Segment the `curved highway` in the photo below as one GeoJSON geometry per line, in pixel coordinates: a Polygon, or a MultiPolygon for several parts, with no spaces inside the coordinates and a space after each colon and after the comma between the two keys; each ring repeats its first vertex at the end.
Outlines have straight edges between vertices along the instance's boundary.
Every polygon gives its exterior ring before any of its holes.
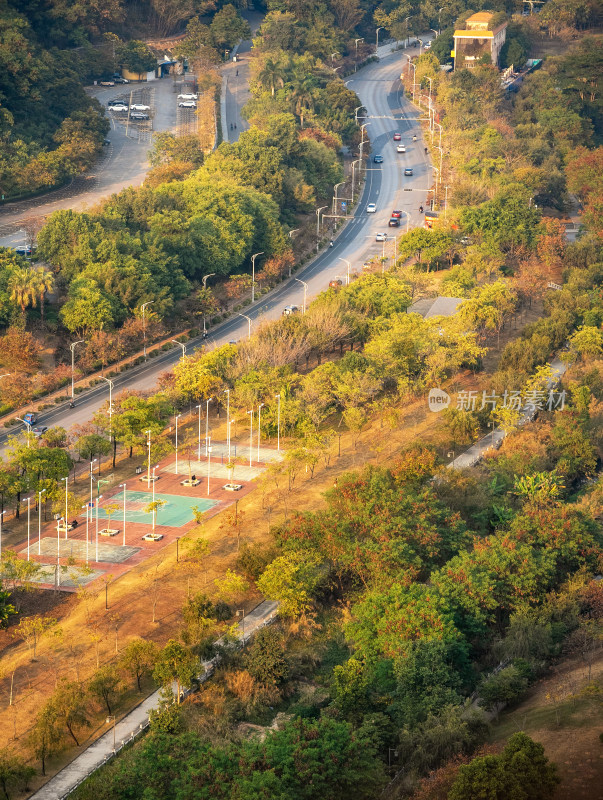
{"type": "MultiPolygon", "coordinates": [[[[346,84],[357,93],[367,110],[364,122],[369,123],[366,130],[372,144],[372,153],[383,155],[383,164],[374,164],[372,155],[367,162],[366,180],[362,197],[351,219],[342,230],[334,245],[296,273],[295,277],[307,283],[307,301],[327,287],[330,280],[337,277],[345,281],[348,259],[354,272],[358,270],[366,259],[382,253],[382,245],[374,241],[377,232],[404,233],[406,218],[403,214],[400,229],[388,229],[392,209],[398,209],[409,214],[411,227],[420,224],[418,206],[424,204],[431,181],[431,168],[425,155],[417,112],[404,97],[399,77],[403,64],[402,50],[388,55],[360,70],[346,84]],[[406,154],[397,154],[393,134],[401,133],[401,141],[407,148],[406,154]],[[377,213],[366,214],[367,203],[377,204],[377,213]],[[413,168],[413,177],[403,177],[405,167],[413,168]],[[417,136],[417,142],[412,141],[413,134],[417,136]]],[[[104,382],[78,396],[76,408],[70,410],[66,402],[39,415],[37,424],[70,426],[85,423],[108,400],[109,386],[104,382]]],[[[174,348],[113,378],[115,393],[127,389],[143,391],[154,389],[161,373],[171,368],[181,356],[181,349],[174,348]]],[[[253,320],[279,318],[285,305],[292,304],[302,307],[304,288],[292,277],[244,311],[253,320]]],[[[188,356],[204,344],[217,345],[247,337],[248,321],[237,315],[212,329],[208,341],[199,337],[187,343],[188,356]]],[[[24,428],[20,426],[0,434],[0,445],[5,446],[8,436],[24,428]]]]}

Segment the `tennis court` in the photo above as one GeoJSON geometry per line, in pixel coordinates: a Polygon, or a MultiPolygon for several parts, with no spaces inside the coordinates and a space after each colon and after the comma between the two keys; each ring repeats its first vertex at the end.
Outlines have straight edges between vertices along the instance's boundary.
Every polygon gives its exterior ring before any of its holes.
{"type": "MultiPolygon", "coordinates": [[[[206,499],[155,493],[155,501],[161,504],[157,509],[156,518],[156,526],[180,527],[190,522],[194,519],[192,508],[196,507],[203,512],[207,511],[217,504],[217,501],[206,499]]],[[[152,525],[152,512],[147,510],[153,499],[152,493],[146,492],[126,491],[126,522],[152,525]]],[[[124,492],[120,493],[110,498],[107,504],[117,505],[118,509],[111,514],[112,524],[123,520],[123,506],[124,492]]],[[[98,510],[99,518],[108,519],[105,509],[101,505],[98,510]]]]}

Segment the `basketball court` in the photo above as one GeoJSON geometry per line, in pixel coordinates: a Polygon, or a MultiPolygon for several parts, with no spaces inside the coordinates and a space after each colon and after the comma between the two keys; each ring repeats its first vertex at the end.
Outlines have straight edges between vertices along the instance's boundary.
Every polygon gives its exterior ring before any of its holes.
{"type": "MultiPolygon", "coordinates": [[[[156,526],[181,527],[194,520],[193,506],[203,512],[208,511],[216,505],[218,501],[202,498],[155,493],[155,502],[161,503],[156,512],[156,526]]],[[[151,492],[127,491],[125,517],[127,522],[152,526],[153,513],[148,509],[153,499],[151,492]]],[[[110,503],[120,507],[110,515],[111,526],[119,527],[123,526],[123,511],[124,493],[120,492],[110,498],[110,503]]],[[[101,505],[98,509],[99,520],[109,519],[105,509],[101,505]]]]}

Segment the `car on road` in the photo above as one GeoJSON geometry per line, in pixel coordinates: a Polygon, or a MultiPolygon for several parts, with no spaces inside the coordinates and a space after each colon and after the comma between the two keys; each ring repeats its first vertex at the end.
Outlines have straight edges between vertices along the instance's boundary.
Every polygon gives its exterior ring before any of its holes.
{"type": "Polygon", "coordinates": [[[287,305],[283,310],[282,314],[285,316],[296,314],[299,310],[298,306],[294,305],[287,305]]]}
{"type": "Polygon", "coordinates": [[[375,163],[383,163],[384,159],[382,155],[378,154],[374,156],[373,161],[375,163]]]}
{"type": "Polygon", "coordinates": [[[35,424],[38,418],[36,413],[34,412],[27,412],[23,417],[23,421],[29,425],[31,425],[35,424]]]}
{"type": "Polygon", "coordinates": [[[103,142],[103,146],[109,146],[111,145],[111,141],[108,139],[104,139],[103,142]]]}
{"type": "Polygon", "coordinates": [[[112,79],[101,79],[98,83],[102,86],[114,86],[116,82],[112,79]]]}
{"type": "Polygon", "coordinates": [[[48,429],[48,426],[40,425],[42,426],[37,426],[33,428],[32,427],[32,432],[36,437],[37,438],[41,437],[48,429]]]}
{"type": "Polygon", "coordinates": [[[375,203],[369,203],[366,208],[366,212],[369,213],[376,213],[377,208],[375,203]]]}
{"type": "Polygon", "coordinates": [[[193,100],[185,100],[179,102],[178,105],[181,108],[185,108],[194,109],[198,106],[196,106],[196,102],[193,100]]]}
{"type": "Polygon", "coordinates": [[[400,219],[402,214],[403,213],[399,210],[393,210],[391,213],[391,218],[395,218],[400,219]]]}
{"type": "Polygon", "coordinates": [[[25,245],[21,245],[14,248],[14,252],[18,255],[22,256],[27,258],[32,256],[33,252],[31,247],[25,245]]]}
{"type": "Polygon", "coordinates": [[[147,113],[136,111],[130,113],[130,119],[133,120],[138,121],[142,121],[149,120],[150,117],[147,113]]]}
{"type": "Polygon", "coordinates": [[[387,241],[388,237],[389,236],[385,233],[381,232],[376,234],[376,236],[375,240],[378,242],[382,242],[387,241]]]}
{"type": "Polygon", "coordinates": [[[412,176],[413,174],[413,169],[411,168],[405,168],[404,173],[405,176],[412,176]]]}
{"type": "Polygon", "coordinates": [[[329,282],[329,287],[332,288],[339,288],[342,284],[342,280],[338,278],[334,279],[329,282]]]}
{"type": "Polygon", "coordinates": [[[432,45],[431,41],[425,41],[424,44],[424,49],[426,50],[430,49],[432,45]]]}
{"type": "Polygon", "coordinates": [[[150,106],[149,105],[141,104],[136,103],[131,105],[130,108],[131,111],[136,111],[145,112],[150,110],[150,106]]]}
{"type": "Polygon", "coordinates": [[[122,99],[120,99],[116,98],[109,101],[108,102],[106,106],[111,107],[115,105],[123,105],[127,103],[122,99]]]}
{"type": "Polygon", "coordinates": [[[178,100],[196,100],[198,99],[198,95],[194,93],[186,93],[182,94],[178,94],[178,100]]]}
{"type": "Polygon", "coordinates": [[[244,486],[240,484],[231,483],[227,483],[222,487],[224,490],[233,492],[241,490],[244,486]]]}
{"type": "Polygon", "coordinates": [[[143,541],[152,542],[156,542],[162,540],[164,535],[152,532],[149,532],[141,537],[143,541]]]}
{"type": "Polygon", "coordinates": [[[362,269],[365,270],[370,270],[373,268],[374,264],[371,262],[364,262],[362,266],[362,269]]]}
{"type": "Polygon", "coordinates": [[[123,77],[119,76],[115,76],[113,79],[115,84],[129,84],[129,80],[123,77]]]}
{"type": "Polygon", "coordinates": [[[388,222],[389,227],[400,227],[400,218],[398,217],[394,217],[390,218],[389,223],[388,222]]]}
{"type": "Polygon", "coordinates": [[[399,133],[395,133],[393,136],[393,140],[396,141],[401,141],[401,134],[399,133]]]}
{"type": "Polygon", "coordinates": [[[402,154],[406,153],[406,149],[405,145],[401,144],[397,145],[397,153],[402,154]]]}
{"type": "Polygon", "coordinates": [[[122,102],[122,103],[118,104],[114,104],[108,108],[110,109],[109,110],[113,112],[120,112],[118,113],[128,112],[128,105],[122,102]]]}

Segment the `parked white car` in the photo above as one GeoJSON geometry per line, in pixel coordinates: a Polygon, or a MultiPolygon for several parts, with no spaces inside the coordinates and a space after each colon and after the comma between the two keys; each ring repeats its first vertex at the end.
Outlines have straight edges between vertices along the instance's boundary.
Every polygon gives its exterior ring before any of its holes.
{"type": "Polygon", "coordinates": [[[193,93],[187,93],[183,94],[179,94],[178,96],[178,100],[196,100],[198,99],[198,95],[193,93]]]}
{"type": "Polygon", "coordinates": [[[193,100],[186,100],[178,103],[179,108],[188,108],[195,109],[196,107],[196,102],[193,100]]]}
{"type": "Polygon", "coordinates": [[[114,104],[110,106],[109,110],[115,112],[127,112],[128,110],[128,105],[124,103],[117,103],[119,104],[114,104]]]}
{"type": "Polygon", "coordinates": [[[145,112],[150,110],[150,106],[142,104],[132,104],[130,107],[131,111],[136,111],[145,112]]]}
{"type": "Polygon", "coordinates": [[[369,213],[376,213],[377,208],[375,203],[370,203],[367,205],[366,212],[369,213]]]}

